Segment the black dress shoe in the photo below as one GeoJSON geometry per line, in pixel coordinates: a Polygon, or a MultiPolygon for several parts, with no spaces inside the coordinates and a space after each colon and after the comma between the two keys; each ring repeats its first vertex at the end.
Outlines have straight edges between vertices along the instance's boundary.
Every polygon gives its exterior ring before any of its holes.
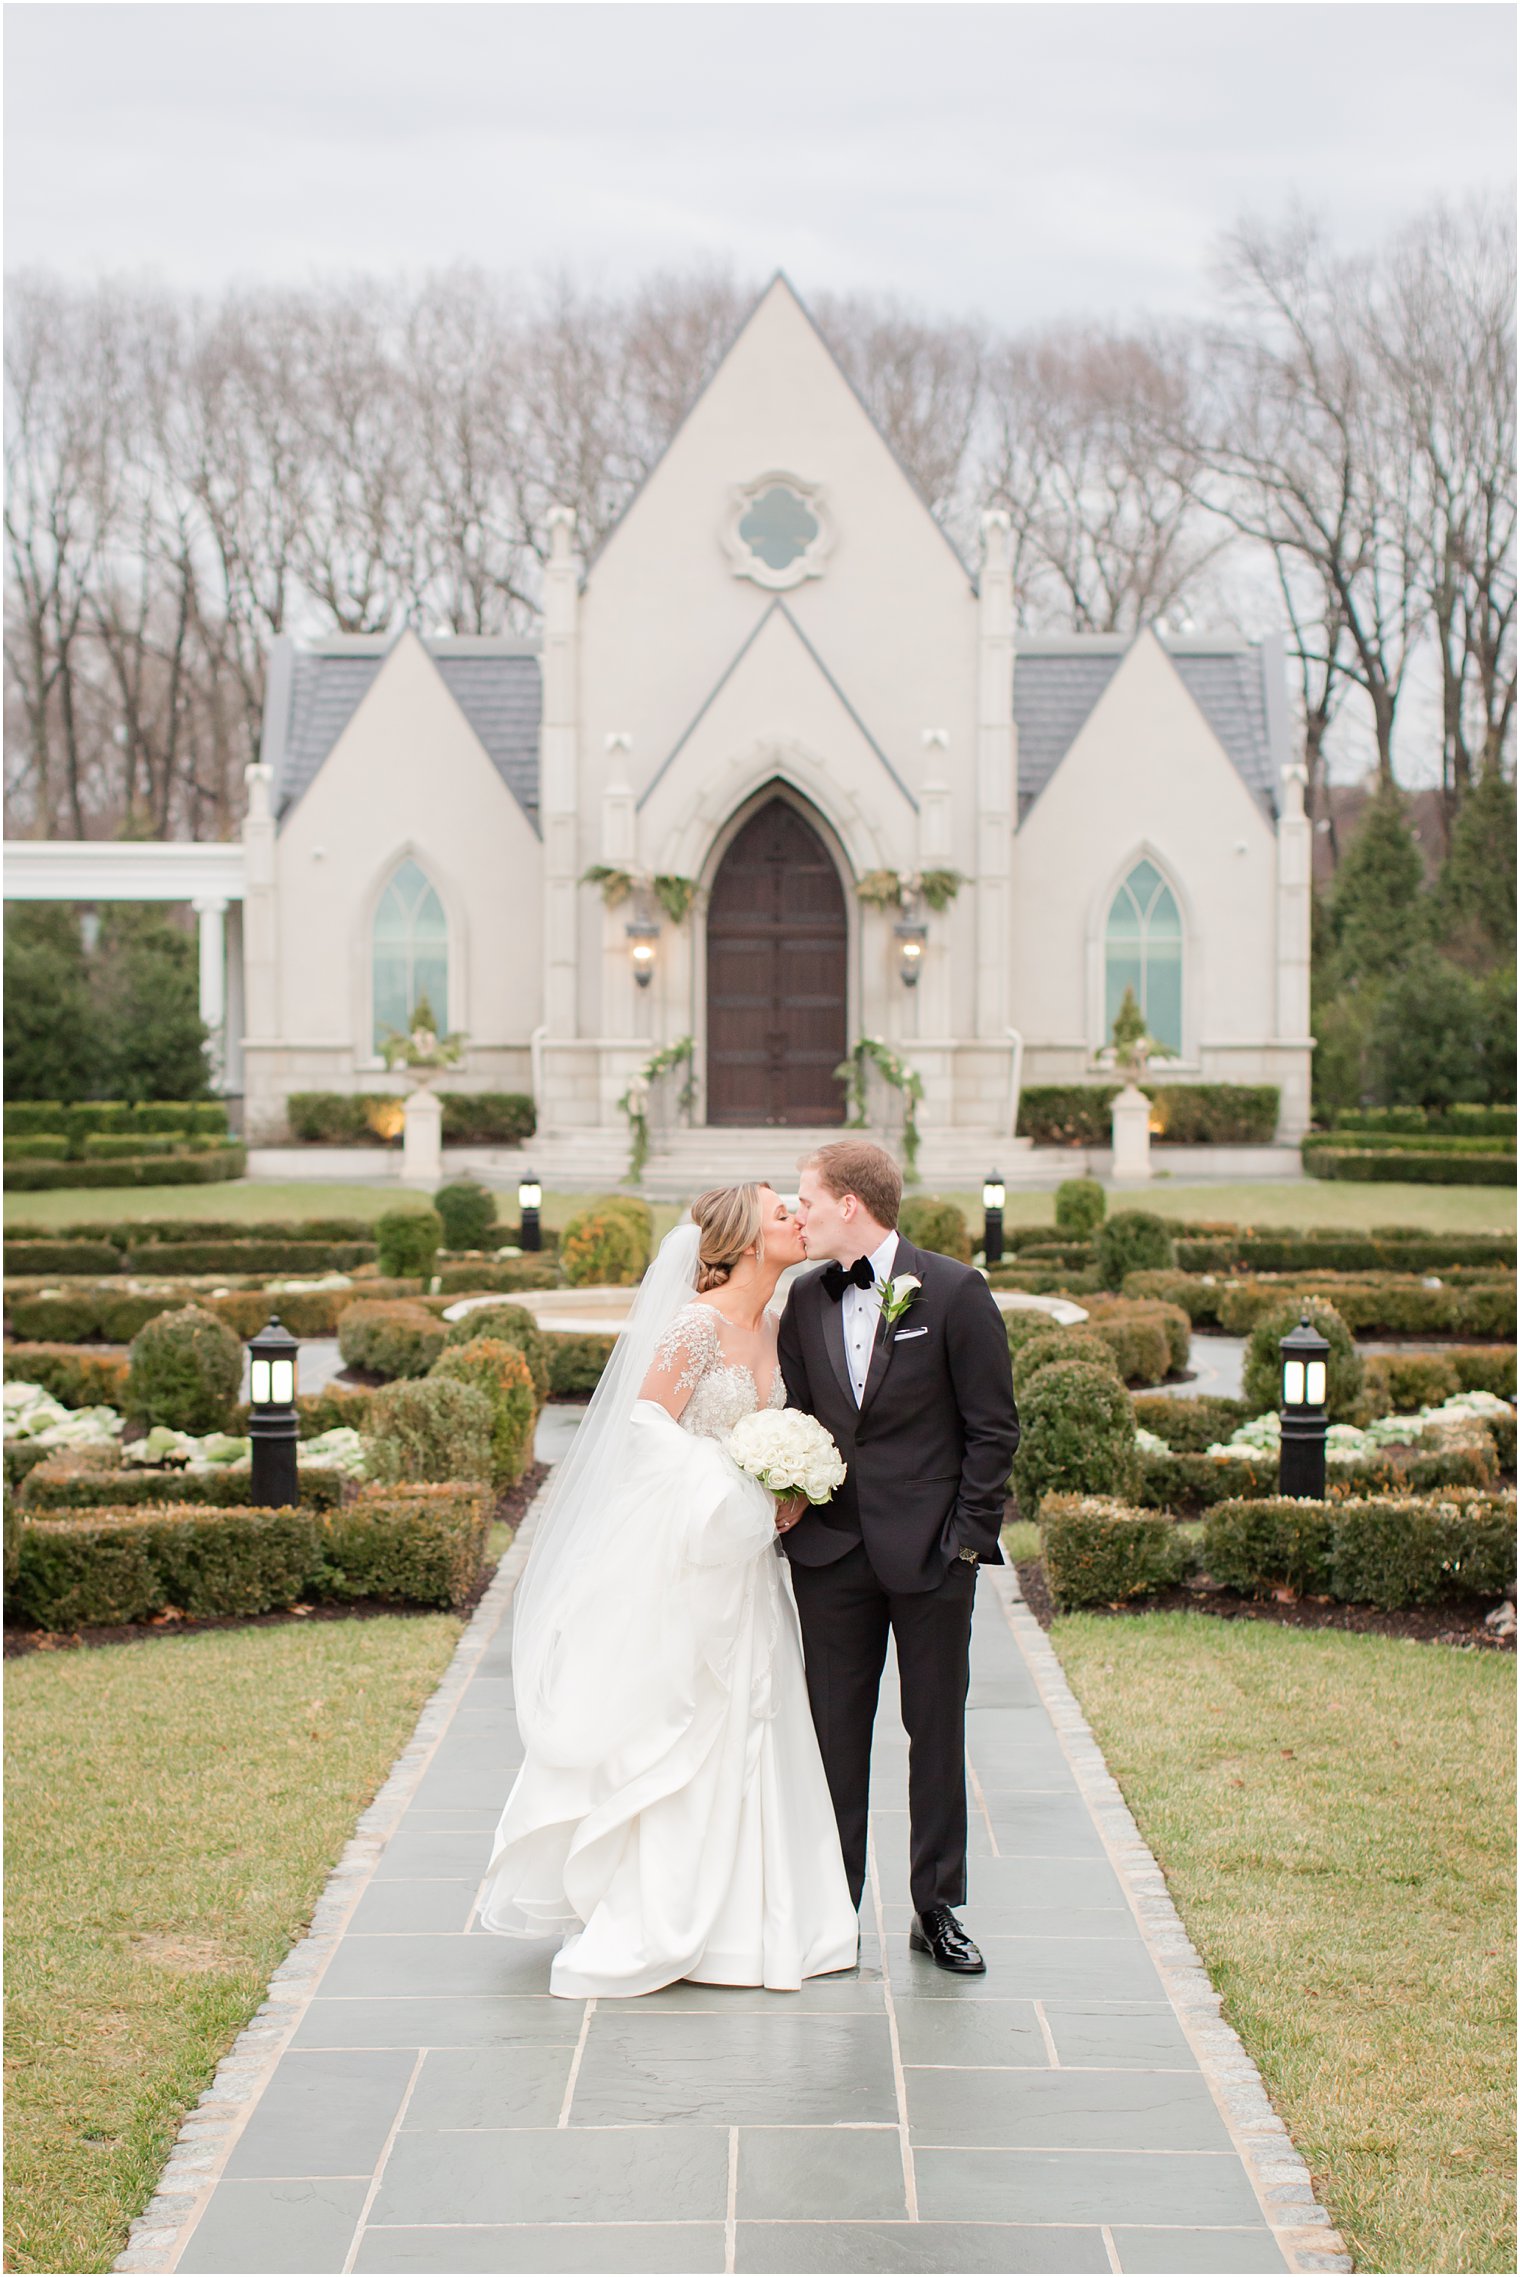
{"type": "Polygon", "coordinates": [[[915,1916],[909,1935],[910,1949],[930,1954],[938,1966],[955,1974],[985,1974],[986,1964],[978,1948],[966,1934],[952,1909],[942,1904],[915,1916]]]}

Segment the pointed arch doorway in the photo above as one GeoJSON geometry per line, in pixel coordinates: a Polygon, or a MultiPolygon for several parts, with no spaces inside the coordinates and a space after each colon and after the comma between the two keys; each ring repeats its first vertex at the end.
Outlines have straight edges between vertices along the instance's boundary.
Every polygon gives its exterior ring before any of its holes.
{"type": "Polygon", "coordinates": [[[767,801],[741,828],[722,859],[712,888],[707,918],[707,1121],[719,1125],[834,1125],[844,1121],[843,1095],[833,1071],[846,1054],[848,937],[844,894],[837,869],[820,835],[791,803],[778,796],[767,801]]]}

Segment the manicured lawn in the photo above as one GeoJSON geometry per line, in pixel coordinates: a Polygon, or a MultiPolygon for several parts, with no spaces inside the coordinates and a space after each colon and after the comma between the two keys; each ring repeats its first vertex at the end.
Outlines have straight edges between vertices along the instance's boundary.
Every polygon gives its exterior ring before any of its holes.
{"type": "MultiPolygon", "coordinates": [[[[1233,1185],[1176,1185],[1163,1178],[1144,1191],[1109,1192],[1109,1209],[1142,1208],[1172,1218],[1207,1219],[1268,1228],[1289,1226],[1360,1229],[1398,1224],[1439,1231],[1512,1232],[1516,1224],[1516,1198],[1510,1189],[1346,1184],[1309,1179],[1233,1185]]],[[[141,1218],[241,1220],[351,1216],[373,1219],[407,1198],[395,1182],[353,1185],[316,1182],[241,1181],[206,1187],[66,1190],[6,1195],[5,1222],[11,1228],[141,1218]]],[[[1005,1219],[1010,1226],[1053,1224],[1053,1190],[1008,1189],[1005,1219]]],[[[545,1192],[544,1224],[558,1229],[588,1199],[584,1194],[545,1192]]],[[[952,1193],[980,1238],[980,1191],[952,1193]]],[[[684,1213],[677,1204],[652,1203],[657,1237],[684,1213]]],[[[498,1191],[498,1210],[503,1219],[515,1216],[515,1198],[509,1188],[498,1191]]]]}
{"type": "MultiPolygon", "coordinates": [[[[1305,1178],[1244,1184],[1176,1184],[1158,1178],[1147,1188],[1108,1189],[1107,1210],[1138,1209],[1169,1218],[1213,1221],[1270,1230],[1279,1227],[1354,1231],[1396,1225],[1446,1232],[1513,1232],[1516,1225],[1516,1194],[1508,1187],[1439,1187],[1395,1184],[1361,1185],[1305,1178]]],[[[1053,1223],[1054,1193],[1008,1188],[1004,1220],[1009,1226],[1053,1223]]],[[[948,1195],[960,1204],[979,1240],[982,1223],[980,1191],[948,1195]]]]}
{"type": "MultiPolygon", "coordinates": [[[[159,1218],[227,1222],[350,1217],[371,1220],[413,1198],[394,1181],[366,1185],[244,1180],[215,1185],[130,1189],[70,1189],[5,1195],[5,1225],[10,1229],[159,1218]]],[[[541,1216],[545,1225],[557,1230],[588,1200],[585,1194],[544,1192],[541,1216]]],[[[652,1204],[657,1235],[662,1235],[681,1213],[675,1204],[652,1204]]],[[[516,1196],[510,1188],[498,1190],[498,1216],[516,1222],[516,1196]]]]}
{"type": "Polygon", "coordinates": [[[106,2271],[150,2193],[183,2114],[262,1997],[269,1975],[302,1930],[358,1815],[378,1789],[447,1662],[461,1627],[450,1615],[270,1627],[22,1658],[6,1668],[8,2034],[6,2268],[27,2271],[106,2271]]]}
{"type": "Polygon", "coordinates": [[[1388,2271],[1514,2270],[1514,1659],[1386,1639],[1232,1624],[1176,1612],[1120,1619],[1063,1617],[1050,1634],[1126,1799],[1166,1874],[1183,1919],[1360,2269],[1388,2271]]]}

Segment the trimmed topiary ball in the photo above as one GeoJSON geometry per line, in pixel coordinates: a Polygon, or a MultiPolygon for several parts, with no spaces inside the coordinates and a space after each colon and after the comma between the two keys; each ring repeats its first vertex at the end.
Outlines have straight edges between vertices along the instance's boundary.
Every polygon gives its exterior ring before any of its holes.
{"type": "Polygon", "coordinates": [[[477,1181],[462,1179],[443,1186],[435,1192],[433,1205],[443,1228],[443,1246],[453,1252],[485,1248],[497,1224],[496,1195],[477,1181]]]}
{"type": "Polygon", "coordinates": [[[1090,1330],[1057,1327],[1052,1335],[1031,1339],[1023,1346],[1013,1361],[1012,1374],[1016,1397],[1022,1399],[1028,1387],[1048,1368],[1074,1362],[1110,1370],[1118,1377],[1119,1371],[1112,1347],[1105,1339],[1090,1330]]]}
{"type": "Polygon", "coordinates": [[[198,1434],[231,1429],[242,1378],[243,1348],[240,1339],[224,1321],[200,1307],[192,1305],[158,1315],[140,1329],[130,1344],[126,1398],[127,1412],[133,1420],[198,1434]]]}
{"type": "Polygon", "coordinates": [[[904,1239],[916,1247],[952,1257],[964,1264],[970,1264],[972,1253],[971,1235],[963,1212],[953,1203],[930,1197],[915,1197],[902,1204],[898,1227],[904,1239]]]}
{"type": "Polygon", "coordinates": [[[548,1399],[551,1385],[550,1344],[546,1335],[539,1329],[532,1313],[522,1306],[506,1303],[478,1306],[459,1320],[448,1324],[446,1343],[449,1348],[492,1337],[521,1349],[532,1373],[537,1404],[541,1407],[548,1399]]]}
{"type": "Polygon", "coordinates": [[[1101,1225],[1096,1234],[1096,1261],[1105,1289],[1120,1291],[1127,1273],[1140,1270],[1162,1270],[1176,1266],[1176,1250],[1172,1232],[1166,1221],[1153,1214],[1137,1211],[1121,1211],[1101,1225]]]}
{"type": "Polygon", "coordinates": [[[515,1484],[532,1460],[534,1428],[539,1406],[528,1361],[517,1345],[483,1336],[445,1351],[433,1370],[431,1381],[452,1380],[474,1385],[490,1400],[492,1412],[490,1480],[499,1491],[515,1484]]]}
{"type": "Polygon", "coordinates": [[[375,1233],[380,1271],[386,1278],[429,1278],[433,1271],[436,1254],[443,1241],[443,1223],[437,1211],[431,1208],[393,1210],[382,1215],[376,1223],[375,1233]]]}
{"type": "Polygon", "coordinates": [[[489,1480],[493,1469],[492,1433],[495,1419],[491,1398],[474,1383],[432,1376],[395,1382],[376,1393],[371,1401],[369,1426],[363,1435],[366,1475],[370,1480],[391,1483],[406,1481],[439,1483],[455,1479],[489,1480]]]}
{"type": "Polygon", "coordinates": [[[650,1262],[652,1220],[645,1204],[631,1204],[628,1197],[612,1196],[600,1198],[568,1221],[561,1238],[560,1259],[567,1279],[572,1286],[631,1286],[639,1281],[650,1262]]]}
{"type": "Polygon", "coordinates": [[[1328,1300],[1312,1296],[1288,1302],[1257,1323],[1247,1344],[1241,1389],[1252,1415],[1279,1410],[1281,1403],[1281,1339],[1296,1327],[1306,1310],[1314,1327],[1330,1342],[1327,1364],[1327,1410],[1331,1422],[1354,1422],[1359,1412],[1364,1378],[1363,1361],[1345,1320],[1328,1300]]]}
{"type": "Polygon", "coordinates": [[[1055,1191],[1055,1225],[1061,1233],[1075,1239],[1090,1239],[1104,1222],[1106,1211],[1106,1197],[1101,1183],[1092,1177],[1064,1180],[1055,1191]]]}
{"type": "Polygon", "coordinates": [[[1112,1368],[1072,1361],[1044,1369],[1034,1380],[1020,1403],[1021,1438],[1014,1462],[1013,1481],[1022,1518],[1037,1519],[1042,1498],[1051,1493],[1133,1497],[1140,1478],[1132,1409],[1128,1393],[1112,1368]]]}

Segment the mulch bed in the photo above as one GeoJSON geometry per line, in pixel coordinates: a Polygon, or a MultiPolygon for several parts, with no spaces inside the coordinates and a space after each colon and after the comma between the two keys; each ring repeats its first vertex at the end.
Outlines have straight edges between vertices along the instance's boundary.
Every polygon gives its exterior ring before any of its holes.
{"type": "MultiPolygon", "coordinates": [[[[1483,1625],[1492,1601],[1472,1598],[1396,1612],[1314,1598],[1283,1602],[1242,1597],[1220,1588],[1176,1588],[1144,1598],[1106,1606],[1081,1607],[1082,1612],[1121,1618],[1162,1610],[1181,1610],[1225,1620],[1243,1620],[1302,1629],[1329,1629],[1402,1638],[1409,1641],[1513,1652],[1516,1639],[1499,1637],[1483,1625]]],[[[1042,1629],[1048,1630],[1057,1616],[1040,1561],[1018,1562],[1015,1569],[1023,1596],[1042,1629]]]]}
{"type": "MultiPolygon", "coordinates": [[[[374,1600],[357,1600],[344,1603],[323,1603],[251,1616],[190,1618],[170,1613],[144,1623],[86,1627],[72,1633],[51,1633],[8,1621],[3,1635],[5,1660],[36,1653],[132,1643],[213,1632],[342,1620],[364,1620],[379,1617],[426,1617],[441,1608],[374,1600]]],[[[498,1498],[491,1522],[517,1527],[548,1473],[548,1466],[534,1462],[515,1485],[498,1498]]],[[[455,1610],[465,1620],[475,1610],[494,1576],[494,1568],[487,1568],[464,1603],[455,1610]]]]}

